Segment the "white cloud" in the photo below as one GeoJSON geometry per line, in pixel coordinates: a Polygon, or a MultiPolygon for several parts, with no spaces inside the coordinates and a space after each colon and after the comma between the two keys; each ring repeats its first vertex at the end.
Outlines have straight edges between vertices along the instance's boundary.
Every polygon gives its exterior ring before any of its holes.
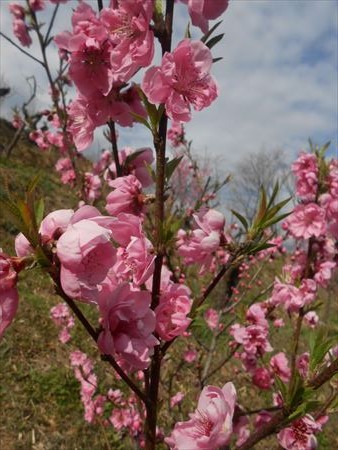
{"type": "MultiPolygon", "coordinates": [[[[226,36],[213,51],[216,56],[224,56],[223,60],[214,65],[213,72],[220,86],[220,97],[210,108],[194,114],[192,122],[187,125],[189,137],[193,138],[196,150],[216,156],[228,166],[236,162],[247,153],[263,148],[285,148],[290,156],[306,143],[308,138],[331,140],[337,145],[337,33],[338,3],[334,0],[233,0],[224,16],[224,21],[220,29],[226,36]]],[[[26,90],[24,78],[34,73],[40,81],[45,78],[37,65],[1,39],[1,71],[16,94],[10,100],[10,104],[21,101],[26,90]]],[[[152,145],[147,133],[138,126],[132,130],[128,129],[120,131],[121,143],[136,146],[152,145]]],[[[182,37],[187,20],[184,5],[177,3],[175,16],[178,31],[174,38],[175,44],[182,37]]],[[[61,6],[64,13],[58,17],[57,30],[69,29],[72,2],[61,6]]],[[[11,36],[11,19],[6,10],[7,2],[1,1],[1,30],[11,36]]],[[[39,92],[39,100],[48,105],[47,89],[43,87],[39,92]]],[[[28,50],[37,55],[36,45],[28,50]]],[[[57,56],[54,52],[52,63],[56,66],[57,56]]],[[[8,105],[3,105],[3,112],[8,113],[8,105]]],[[[199,30],[192,30],[197,38],[199,30]]]]}

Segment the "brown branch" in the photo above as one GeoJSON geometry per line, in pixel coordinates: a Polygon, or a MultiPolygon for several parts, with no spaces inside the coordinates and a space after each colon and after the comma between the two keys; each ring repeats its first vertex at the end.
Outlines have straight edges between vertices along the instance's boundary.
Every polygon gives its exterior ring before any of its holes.
{"type": "Polygon", "coordinates": [[[112,150],[115,164],[116,168],[116,173],[117,177],[121,177],[123,175],[122,171],[122,167],[119,160],[116,132],[115,127],[115,122],[111,119],[108,123],[109,128],[110,132],[110,139],[112,146],[112,150]]]}
{"type": "Polygon", "coordinates": [[[336,358],[333,362],[315,377],[307,383],[309,387],[310,387],[316,390],[320,388],[323,384],[330,380],[334,375],[338,373],[338,358],[336,358]]]}
{"type": "Polygon", "coordinates": [[[19,50],[24,54],[35,61],[36,62],[43,66],[44,66],[44,62],[35,57],[26,51],[17,44],[11,39],[3,33],[0,30],[0,35],[2,36],[15,47],[19,50]]]}

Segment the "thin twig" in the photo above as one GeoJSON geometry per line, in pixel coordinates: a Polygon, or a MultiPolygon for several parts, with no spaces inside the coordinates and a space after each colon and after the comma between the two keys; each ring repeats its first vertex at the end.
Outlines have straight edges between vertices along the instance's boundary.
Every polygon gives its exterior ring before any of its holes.
{"type": "Polygon", "coordinates": [[[0,30],[0,35],[2,36],[8,41],[15,47],[27,56],[35,61],[44,67],[44,62],[35,57],[26,51],[17,44],[11,39],[2,32],[0,30]]]}

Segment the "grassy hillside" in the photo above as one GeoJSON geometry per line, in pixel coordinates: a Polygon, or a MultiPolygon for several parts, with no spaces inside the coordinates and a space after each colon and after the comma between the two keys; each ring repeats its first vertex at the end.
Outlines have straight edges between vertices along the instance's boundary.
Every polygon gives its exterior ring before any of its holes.
{"type": "MultiPolygon", "coordinates": [[[[115,435],[102,427],[87,424],[83,419],[83,409],[79,396],[79,383],[74,377],[69,364],[69,352],[77,348],[97,354],[95,347],[78,325],[74,330],[75,337],[70,345],[62,346],[57,340],[58,330],[49,317],[50,308],[60,301],[53,291],[53,287],[47,276],[37,269],[21,274],[19,283],[20,299],[19,310],[14,322],[5,334],[0,344],[0,371],[1,375],[0,392],[0,450],[74,450],[119,448],[115,435]]],[[[55,162],[55,156],[47,152],[43,152],[23,136],[13,150],[10,158],[5,158],[4,151],[0,155],[0,185],[14,194],[24,193],[26,186],[37,173],[41,173],[41,180],[37,189],[39,195],[44,196],[46,214],[54,209],[74,207],[77,202],[75,195],[66,187],[60,184],[57,174],[51,168],[55,162]]],[[[0,245],[7,253],[14,254],[13,243],[17,230],[8,221],[0,209],[0,245]]],[[[5,148],[12,139],[15,132],[10,123],[0,119],[0,149],[5,148]]]]}

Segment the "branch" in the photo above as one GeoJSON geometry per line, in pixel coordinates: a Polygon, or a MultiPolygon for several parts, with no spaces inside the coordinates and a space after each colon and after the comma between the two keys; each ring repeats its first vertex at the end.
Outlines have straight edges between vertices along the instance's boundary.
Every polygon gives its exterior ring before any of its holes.
{"type": "Polygon", "coordinates": [[[54,9],[52,16],[47,32],[45,36],[44,43],[45,47],[46,46],[50,43],[48,42],[52,28],[53,27],[57,12],[60,4],[58,3],[57,3],[54,9]]]}
{"type": "Polygon", "coordinates": [[[112,144],[112,148],[114,160],[116,168],[116,173],[117,177],[121,177],[123,175],[118,153],[117,140],[115,127],[115,123],[112,119],[108,123],[108,124],[110,131],[110,139],[112,144]]]}
{"type": "Polygon", "coordinates": [[[27,56],[43,66],[43,67],[45,66],[43,61],[40,60],[29,53],[22,48],[11,39],[3,33],[0,30],[0,35],[2,36],[8,41],[15,47],[27,56]]]}

